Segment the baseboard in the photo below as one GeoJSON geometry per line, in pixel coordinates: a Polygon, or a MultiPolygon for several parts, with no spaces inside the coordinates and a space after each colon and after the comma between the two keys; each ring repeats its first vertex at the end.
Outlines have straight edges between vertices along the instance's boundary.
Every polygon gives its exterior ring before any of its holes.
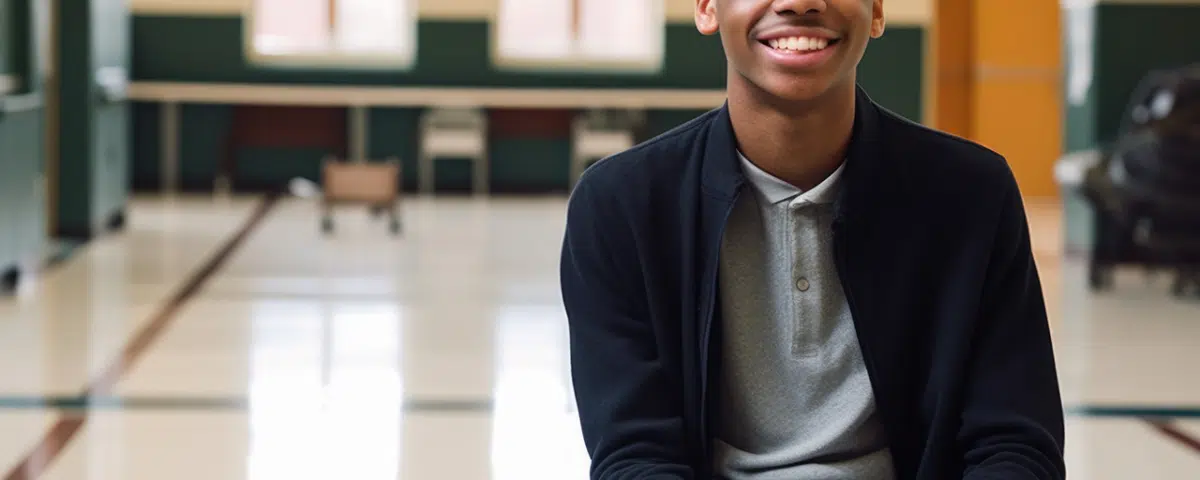
{"type": "Polygon", "coordinates": [[[122,206],[106,216],[94,225],[76,226],[58,226],[55,231],[55,237],[79,243],[88,242],[99,236],[104,234],[123,230],[126,224],[126,207],[122,206]]]}

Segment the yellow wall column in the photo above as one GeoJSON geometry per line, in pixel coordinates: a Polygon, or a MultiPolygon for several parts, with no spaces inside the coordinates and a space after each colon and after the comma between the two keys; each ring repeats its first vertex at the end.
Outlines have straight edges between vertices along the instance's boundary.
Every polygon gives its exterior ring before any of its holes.
{"type": "Polygon", "coordinates": [[[1053,164],[1062,152],[1062,89],[1060,8],[1057,2],[1042,0],[938,0],[935,10],[934,40],[936,127],[976,141],[1006,156],[1026,197],[1056,197],[1057,190],[1053,177],[1053,164]]]}

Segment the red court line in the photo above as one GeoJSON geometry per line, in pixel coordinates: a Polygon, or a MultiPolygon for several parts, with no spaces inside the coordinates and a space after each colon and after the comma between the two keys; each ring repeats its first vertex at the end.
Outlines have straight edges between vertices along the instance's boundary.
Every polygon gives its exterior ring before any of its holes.
{"type": "Polygon", "coordinates": [[[1146,422],[1153,428],[1164,435],[1182,445],[1189,448],[1200,455],[1200,440],[1192,436],[1188,433],[1177,427],[1168,421],[1154,420],[1147,419],[1146,422]]]}
{"type": "MultiPolygon", "coordinates": [[[[109,394],[120,378],[125,375],[167,327],[184,304],[193,297],[216,271],[223,266],[277,203],[278,196],[273,194],[264,198],[251,215],[227,241],[196,271],[191,274],[181,288],[176,291],[126,345],[118,357],[98,376],[90,381],[81,394],[85,396],[109,394]]],[[[56,458],[82,428],[88,419],[87,413],[62,415],[36,446],[5,476],[5,480],[35,480],[45,473],[56,458]]]]}
{"type": "Polygon", "coordinates": [[[58,456],[72,437],[82,428],[86,417],[79,415],[72,415],[60,418],[53,427],[43,438],[36,448],[21,460],[6,476],[6,480],[15,480],[34,479],[41,475],[58,456]]]}

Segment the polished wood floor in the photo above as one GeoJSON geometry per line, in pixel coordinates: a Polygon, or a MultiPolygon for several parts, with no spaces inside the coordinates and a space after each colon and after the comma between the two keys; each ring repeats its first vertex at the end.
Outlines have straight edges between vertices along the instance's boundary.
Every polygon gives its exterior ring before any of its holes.
{"type": "MultiPolygon", "coordinates": [[[[267,479],[571,480],[587,478],[587,460],[572,407],[565,330],[557,286],[557,264],[565,201],[559,198],[518,199],[418,198],[405,201],[406,235],[397,239],[360,209],[339,209],[335,234],[320,236],[316,205],[292,198],[271,202],[253,196],[221,200],[140,198],[133,203],[126,232],[97,240],[0,303],[0,466],[9,480],[39,478],[60,480],[267,479]]],[[[1054,202],[1029,201],[1030,220],[1051,312],[1069,418],[1068,459],[1072,479],[1103,480],[1200,478],[1200,327],[1200,303],[1171,299],[1164,278],[1149,281],[1137,272],[1123,273],[1116,291],[1097,296],[1084,288],[1082,264],[1060,254],[1062,217],[1054,202]]]]}

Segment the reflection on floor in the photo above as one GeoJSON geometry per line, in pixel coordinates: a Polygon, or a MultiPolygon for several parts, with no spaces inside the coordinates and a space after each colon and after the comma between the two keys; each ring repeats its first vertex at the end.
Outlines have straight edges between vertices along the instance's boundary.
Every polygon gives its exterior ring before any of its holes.
{"type": "MultiPolygon", "coordinates": [[[[204,479],[585,479],[588,468],[571,399],[565,328],[557,288],[557,258],[565,203],[562,198],[519,199],[417,198],[405,201],[406,235],[397,239],[359,208],[340,209],[337,233],[321,237],[315,204],[293,198],[270,203],[254,197],[217,200],[199,198],[139,199],[133,204],[127,232],[96,241],[41,276],[19,296],[0,301],[0,455],[8,479],[37,478],[69,480],[189,478],[204,479]]],[[[1097,297],[1084,288],[1081,264],[1058,255],[1060,221],[1056,206],[1033,202],[1030,216],[1054,325],[1064,389],[1071,414],[1067,450],[1072,479],[1196,478],[1200,472],[1200,425],[1200,385],[1190,367],[1200,363],[1200,303],[1171,299],[1162,279],[1150,283],[1134,271],[1120,278],[1121,288],[1097,297]]]]}

